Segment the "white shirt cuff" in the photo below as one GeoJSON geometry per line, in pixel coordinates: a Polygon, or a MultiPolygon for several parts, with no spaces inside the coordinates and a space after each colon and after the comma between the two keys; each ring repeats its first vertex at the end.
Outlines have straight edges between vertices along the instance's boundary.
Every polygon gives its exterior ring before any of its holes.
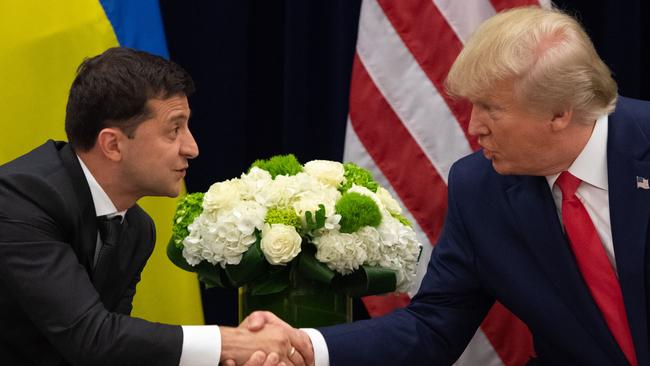
{"type": "Polygon", "coordinates": [[[182,326],[183,334],[183,340],[182,351],[179,366],[218,366],[220,361],[221,343],[221,337],[219,327],[215,326],[182,326]]]}
{"type": "Polygon", "coordinates": [[[318,330],[310,328],[301,328],[309,337],[312,343],[313,350],[314,352],[315,366],[329,366],[329,355],[327,345],[325,340],[321,333],[318,330]]]}

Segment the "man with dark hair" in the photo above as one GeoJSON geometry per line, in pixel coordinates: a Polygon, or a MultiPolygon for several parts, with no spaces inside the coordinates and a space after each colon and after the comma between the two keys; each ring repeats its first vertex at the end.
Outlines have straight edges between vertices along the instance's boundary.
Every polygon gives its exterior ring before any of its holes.
{"type": "Polygon", "coordinates": [[[133,296],[143,268],[153,249],[156,234],[152,220],[135,202],[143,196],[177,196],[190,159],[198,156],[198,147],[188,127],[190,112],[187,97],[195,90],[191,78],[181,67],[160,57],[127,48],[113,48],[83,62],[71,87],[65,123],[69,143],[49,141],[23,156],[0,167],[0,363],[11,365],[124,365],[145,364],[168,365],[217,365],[222,358],[242,362],[254,354],[253,364],[302,364],[301,346],[277,327],[255,333],[245,329],[211,326],[178,326],[153,323],[130,317],[133,296]]]}

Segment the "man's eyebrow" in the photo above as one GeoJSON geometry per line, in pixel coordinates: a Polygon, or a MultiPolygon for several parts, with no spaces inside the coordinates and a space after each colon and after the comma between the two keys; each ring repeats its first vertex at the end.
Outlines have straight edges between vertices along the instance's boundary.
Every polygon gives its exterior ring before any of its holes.
{"type": "Polygon", "coordinates": [[[174,123],[180,120],[181,121],[189,120],[191,117],[191,111],[190,111],[186,114],[185,112],[181,112],[177,114],[175,114],[171,117],[170,122],[174,122],[174,123]]]}

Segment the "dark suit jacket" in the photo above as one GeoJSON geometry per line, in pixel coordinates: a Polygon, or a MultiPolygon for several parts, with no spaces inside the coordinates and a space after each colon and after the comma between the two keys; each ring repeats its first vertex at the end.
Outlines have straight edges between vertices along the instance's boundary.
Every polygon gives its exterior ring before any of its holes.
{"type": "Polygon", "coordinates": [[[64,143],[49,141],[27,154],[0,167],[0,364],[15,365],[60,365],[68,363],[78,365],[178,365],[182,346],[182,329],[178,326],[163,325],[129,317],[133,296],[143,268],[153,249],[155,234],[153,222],[141,208],[135,206],[128,210],[125,219],[127,225],[119,249],[120,265],[113,269],[108,283],[96,283],[91,274],[97,236],[96,214],[88,185],[74,152],[64,143]]]}
{"type": "MultiPolygon", "coordinates": [[[[456,360],[474,333],[495,299],[499,301],[525,322],[533,333],[538,365],[626,365],[626,359],[607,327],[580,274],[558,218],[550,189],[544,177],[526,176],[503,176],[496,173],[490,162],[478,152],[456,162],[450,172],[447,216],[443,231],[431,258],[419,292],[408,307],[383,317],[362,322],[322,329],[329,351],[331,365],[448,365],[456,360]]],[[[616,112],[609,117],[608,144],[608,171],[611,226],[618,272],[639,365],[650,365],[645,274],[650,212],[650,190],[637,189],[636,176],[650,178],[650,103],[620,97],[616,112]]]]}

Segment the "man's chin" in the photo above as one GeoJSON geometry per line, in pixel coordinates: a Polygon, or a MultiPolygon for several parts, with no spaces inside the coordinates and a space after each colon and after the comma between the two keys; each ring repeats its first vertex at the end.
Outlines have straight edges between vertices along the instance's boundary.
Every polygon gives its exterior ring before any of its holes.
{"type": "Polygon", "coordinates": [[[181,191],[180,185],[179,187],[171,188],[165,190],[161,190],[149,195],[152,196],[165,197],[174,198],[178,197],[181,191]]]}
{"type": "Polygon", "coordinates": [[[504,165],[502,161],[493,158],[492,160],[491,158],[492,165],[494,169],[498,174],[503,175],[511,175],[515,174],[512,170],[511,168],[506,165],[504,165]]]}

